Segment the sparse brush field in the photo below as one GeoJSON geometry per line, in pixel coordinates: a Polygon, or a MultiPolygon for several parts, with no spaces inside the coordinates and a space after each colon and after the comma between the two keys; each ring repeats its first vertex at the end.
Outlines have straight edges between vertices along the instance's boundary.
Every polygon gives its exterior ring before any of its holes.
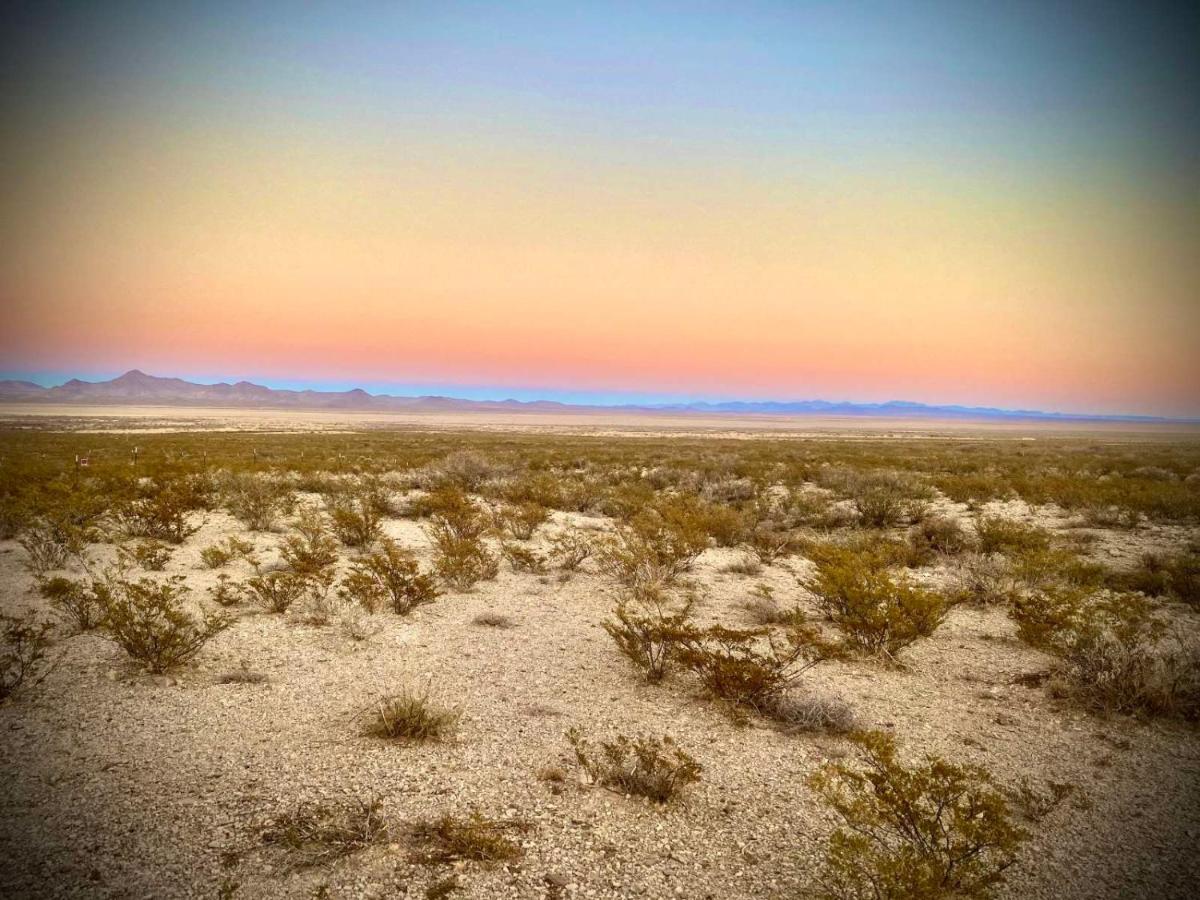
{"type": "Polygon", "coordinates": [[[721,437],[369,430],[334,433],[203,432],[103,433],[12,426],[0,433],[0,896],[141,898],[422,897],[1122,898],[1194,896],[1200,876],[1200,441],[1051,437],[721,437]]]}

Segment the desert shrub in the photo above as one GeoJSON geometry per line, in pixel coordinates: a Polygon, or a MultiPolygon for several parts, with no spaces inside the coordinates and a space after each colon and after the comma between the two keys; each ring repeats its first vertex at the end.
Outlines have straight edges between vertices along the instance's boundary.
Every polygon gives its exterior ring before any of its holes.
{"type": "Polygon", "coordinates": [[[38,622],[31,618],[19,618],[8,616],[0,616],[0,701],[7,699],[24,686],[32,686],[41,682],[54,667],[46,658],[51,628],[50,623],[38,622]]]}
{"type": "Polygon", "coordinates": [[[793,732],[824,732],[836,734],[850,733],[858,728],[858,719],[852,707],[841,698],[794,691],[785,691],[773,695],[762,712],[771,719],[793,732]]]}
{"type": "Polygon", "coordinates": [[[525,541],[532,537],[537,528],[549,520],[550,513],[544,506],[530,501],[517,504],[505,505],[494,513],[494,527],[515,539],[525,541]]]}
{"type": "Polygon", "coordinates": [[[45,520],[36,520],[19,535],[18,542],[26,554],[26,566],[32,574],[39,577],[50,571],[63,568],[66,564],[69,557],[82,551],[83,544],[82,537],[78,532],[68,529],[45,520]]]}
{"type": "Polygon", "coordinates": [[[515,627],[516,623],[508,616],[493,612],[486,612],[478,615],[472,620],[473,624],[484,627],[489,627],[501,629],[507,629],[515,627]]]}
{"type": "Polygon", "coordinates": [[[1143,555],[1136,566],[1129,571],[1116,574],[1110,578],[1116,588],[1140,592],[1152,596],[1166,597],[1189,605],[1195,609],[1200,609],[1200,552],[1192,548],[1186,552],[1170,555],[1148,553],[1143,555]]]}
{"type": "Polygon", "coordinates": [[[769,565],[794,552],[797,548],[794,536],[791,532],[778,530],[764,525],[759,525],[749,531],[746,543],[747,548],[751,551],[760,563],[764,565],[769,565]]]}
{"type": "Polygon", "coordinates": [[[252,531],[271,531],[278,519],[289,514],[295,508],[296,496],[287,485],[257,474],[241,472],[229,475],[222,484],[222,495],[224,503],[230,512],[252,531]]]}
{"type": "Polygon", "coordinates": [[[448,585],[457,590],[468,590],[479,581],[494,579],[499,571],[499,559],[488,550],[480,538],[458,536],[436,519],[427,529],[435,551],[435,568],[440,578],[448,585]]]}
{"type": "Polygon", "coordinates": [[[241,557],[253,561],[254,544],[241,540],[233,536],[228,536],[223,543],[211,545],[201,550],[200,557],[204,568],[215,569],[223,567],[236,558],[241,557]]]}
{"type": "Polygon", "coordinates": [[[574,572],[578,570],[582,563],[593,555],[595,547],[592,539],[588,536],[575,531],[566,531],[554,537],[551,542],[550,557],[552,564],[565,572],[574,572]]]}
{"type": "Polygon", "coordinates": [[[187,590],[180,577],[160,581],[144,578],[134,581],[111,576],[105,581],[105,589],[99,595],[103,604],[103,628],[109,637],[150,672],[161,673],[180,666],[194,657],[208,640],[232,624],[232,620],[219,613],[208,613],[196,618],[183,609],[182,596],[187,590]]]}
{"type": "Polygon", "coordinates": [[[331,570],[339,559],[338,545],[324,517],[315,509],[307,508],[301,512],[295,525],[296,533],[287,535],[280,547],[281,556],[288,569],[305,579],[327,579],[331,570]]]}
{"type": "Polygon", "coordinates": [[[444,864],[465,861],[491,862],[517,860],[523,853],[521,846],[507,835],[511,832],[528,830],[529,825],[520,821],[498,821],[484,816],[476,811],[463,818],[446,814],[435,819],[418,821],[409,826],[407,834],[412,846],[411,858],[416,862],[428,864],[444,864]]]}
{"type": "Polygon", "coordinates": [[[475,492],[488,480],[500,475],[500,468],[481,453],[470,450],[459,450],[451,453],[429,468],[426,474],[426,481],[432,486],[447,484],[455,486],[466,492],[475,492]]]}
{"type": "Polygon", "coordinates": [[[128,536],[149,538],[179,545],[198,529],[188,523],[188,513],[204,507],[206,501],[198,490],[199,480],[187,478],[162,482],[146,478],[139,483],[137,495],[118,504],[113,513],[119,528],[128,536]]]}
{"type": "Polygon", "coordinates": [[[934,515],[922,518],[909,532],[909,542],[917,559],[924,561],[928,561],[940,556],[945,557],[957,556],[969,550],[972,543],[970,536],[956,519],[943,516],[934,515]]]}
{"type": "Polygon", "coordinates": [[[702,766],[669,737],[657,738],[641,735],[631,739],[619,734],[614,740],[601,742],[596,750],[573,727],[566,735],[579,764],[594,782],[623,794],[641,796],[657,803],[667,803],[688,785],[700,781],[702,766]]]}
{"type": "Polygon", "coordinates": [[[432,576],[421,572],[414,555],[389,538],[383,538],[375,551],[353,562],[341,584],[340,593],[344,598],[355,601],[371,613],[385,607],[400,615],[405,615],[418,606],[433,602],[439,593],[432,576]]]}
{"type": "Polygon", "coordinates": [[[866,525],[879,528],[891,527],[906,519],[917,517],[923,511],[931,493],[928,487],[899,473],[887,472],[878,472],[853,476],[845,487],[855,508],[866,525]]]}
{"type": "Polygon", "coordinates": [[[720,568],[720,572],[745,576],[755,576],[762,573],[763,565],[759,558],[753,555],[742,554],[720,568]]]}
{"type": "Polygon", "coordinates": [[[1015,861],[1017,850],[1027,834],[1013,822],[1005,793],[981,767],[954,765],[936,757],[928,757],[922,766],[906,766],[898,760],[893,738],[878,732],[865,732],[852,737],[859,751],[858,764],[829,763],[812,776],[809,783],[837,816],[841,825],[831,835],[820,880],[821,896],[835,900],[924,900],[943,897],[986,898],[1003,880],[1003,874],[1015,861]]]}
{"type": "Polygon", "coordinates": [[[118,557],[123,564],[140,566],[149,571],[162,571],[171,557],[173,550],[168,546],[153,540],[135,542],[132,546],[121,546],[118,551],[118,557]]]}
{"type": "Polygon", "coordinates": [[[431,695],[427,685],[422,691],[405,687],[397,693],[378,701],[364,730],[365,735],[396,741],[415,742],[438,741],[448,738],[456,728],[461,716],[459,711],[440,705],[431,695]]]}
{"type": "Polygon", "coordinates": [[[1105,592],[1097,594],[1084,589],[1067,587],[1038,592],[1015,601],[1010,609],[1021,639],[1060,658],[1062,664],[1052,687],[1060,694],[1074,698],[1088,707],[1101,712],[1193,719],[1200,717],[1200,647],[1175,635],[1168,635],[1152,604],[1142,594],[1105,592]]]}
{"type": "Polygon", "coordinates": [[[679,640],[685,631],[691,606],[690,598],[674,603],[657,587],[651,586],[633,592],[616,606],[613,613],[614,619],[603,621],[602,626],[617,645],[619,651],[639,668],[648,682],[654,683],[662,680],[668,673],[679,646],[679,640]]]}
{"type": "Polygon", "coordinates": [[[548,570],[548,562],[543,555],[531,549],[509,541],[503,541],[501,545],[501,553],[511,566],[513,571],[535,574],[545,574],[548,570]]]}
{"type": "Polygon", "coordinates": [[[250,577],[244,584],[244,591],[247,598],[256,603],[269,613],[281,614],[286,612],[307,593],[308,583],[306,578],[290,570],[273,570],[250,577]]]}
{"type": "Polygon", "coordinates": [[[786,608],[774,598],[772,588],[765,584],[758,584],[752,592],[751,596],[739,604],[746,614],[750,622],[756,626],[785,625],[795,621],[803,621],[803,615],[797,607],[786,608]]]}
{"type": "Polygon", "coordinates": [[[695,519],[685,521],[681,515],[670,521],[664,519],[654,510],[635,515],[630,525],[598,543],[597,556],[602,571],[631,588],[646,584],[668,584],[690,569],[695,560],[708,545],[708,534],[701,522],[695,519]]]}
{"type": "Polygon", "coordinates": [[[982,605],[1001,605],[1010,603],[1019,593],[1020,584],[1008,559],[1000,554],[969,553],[963,556],[954,575],[954,596],[958,601],[982,605]]]}
{"type": "Polygon", "coordinates": [[[689,625],[682,626],[673,637],[676,646],[674,652],[680,663],[699,677],[709,694],[739,707],[749,708],[762,714],[769,714],[781,696],[795,684],[812,667],[833,654],[834,648],[823,640],[815,630],[801,622],[792,622],[782,637],[764,629],[731,629],[718,625],[702,629],[689,625]]]}
{"type": "Polygon", "coordinates": [[[38,591],[64,621],[77,631],[84,632],[92,630],[100,625],[103,613],[103,602],[97,595],[93,585],[89,585],[78,580],[62,576],[39,578],[38,591]]]}
{"type": "Polygon", "coordinates": [[[387,839],[388,828],[381,814],[382,803],[378,800],[365,801],[356,798],[338,803],[304,803],[272,820],[262,832],[261,838],[264,844],[280,846],[291,852],[300,867],[310,867],[326,865],[387,839]]]}
{"type": "Polygon", "coordinates": [[[984,553],[1019,553],[1047,549],[1050,545],[1050,534],[1044,529],[1000,516],[981,516],[975,520],[975,529],[980,551],[984,553]]]}
{"type": "Polygon", "coordinates": [[[243,589],[233,583],[228,574],[220,573],[217,583],[209,588],[210,597],[222,607],[231,607],[240,604],[245,596],[243,589]]]}
{"type": "Polygon", "coordinates": [[[813,590],[819,606],[841,630],[849,647],[863,653],[890,658],[919,638],[933,633],[945,618],[946,604],[941,595],[920,587],[901,577],[896,579],[884,569],[863,560],[852,552],[844,552],[819,564],[813,590]]]}
{"type": "Polygon", "coordinates": [[[326,496],[326,503],[331,520],[334,534],[347,547],[367,547],[382,536],[382,517],[373,495],[363,492],[353,494],[342,496],[326,496]]]}

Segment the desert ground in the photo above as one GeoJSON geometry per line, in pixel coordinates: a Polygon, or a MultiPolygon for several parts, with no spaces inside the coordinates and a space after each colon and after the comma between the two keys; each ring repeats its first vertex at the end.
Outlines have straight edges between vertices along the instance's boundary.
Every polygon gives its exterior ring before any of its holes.
{"type": "MultiPolygon", "coordinates": [[[[832,834],[847,825],[812,777],[822,771],[863,771],[862,733],[887,735],[910,773],[938,758],[1002,800],[1002,820],[1023,835],[1009,847],[984,850],[998,874],[971,895],[1010,898],[1188,898],[1200,883],[1200,599],[1197,595],[1200,441],[1191,433],[1122,425],[1103,430],[971,423],[700,420],[387,419],[233,411],[9,408],[0,412],[0,613],[45,632],[42,654],[0,705],[0,895],[12,897],[198,898],[573,897],[867,897],[866,881],[837,882],[828,866],[832,834]],[[700,769],[662,804],[578,759],[566,734],[573,729],[594,747],[622,736],[669,737],[700,769]],[[710,665],[718,652],[715,625],[743,634],[731,658],[771,669],[773,648],[793,639],[815,663],[774,691],[723,695],[710,665]],[[353,580],[384,547],[408,561],[405,611],[353,580]],[[649,645],[676,655],[661,681],[621,650],[609,630],[619,609],[632,613],[649,645]],[[397,695],[447,720],[441,734],[369,734],[397,695]],[[186,659],[158,666],[144,648],[168,632],[174,614],[188,627],[220,621],[186,659]],[[353,815],[367,807],[374,820],[355,837],[303,831],[303,812],[353,815]],[[139,615],[137,585],[169,585],[172,612],[122,630],[120,614],[139,615]],[[435,822],[476,822],[492,841],[437,842],[435,822]],[[843,582],[871,593],[868,614],[830,601],[843,582]],[[690,631],[680,639],[652,629],[677,613],[690,631]],[[897,596],[936,607],[916,625],[897,596]],[[285,584],[296,596],[270,602],[285,584]]],[[[904,838],[888,833],[887,852],[902,852],[904,838]]]]}

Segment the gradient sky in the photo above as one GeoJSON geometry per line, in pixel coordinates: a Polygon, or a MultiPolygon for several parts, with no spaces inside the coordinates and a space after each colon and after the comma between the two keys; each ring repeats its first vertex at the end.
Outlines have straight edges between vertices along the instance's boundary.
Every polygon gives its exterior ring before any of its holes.
{"type": "Polygon", "coordinates": [[[634,398],[902,399],[1077,411],[1200,415],[1200,77],[1194,43],[1200,16],[1182,5],[1026,2],[630,4],[255,3],[31,3],[6,6],[0,59],[4,200],[0,217],[0,372],[41,378],[109,376],[135,366],[157,374],[503,396],[613,400],[634,398]]]}

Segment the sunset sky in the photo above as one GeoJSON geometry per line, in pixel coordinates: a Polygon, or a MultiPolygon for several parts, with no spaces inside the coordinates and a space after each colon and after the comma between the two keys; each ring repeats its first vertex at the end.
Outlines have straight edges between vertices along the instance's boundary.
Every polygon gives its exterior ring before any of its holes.
{"type": "Polygon", "coordinates": [[[32,3],[6,8],[0,59],[4,200],[0,217],[0,377],[109,377],[134,366],[155,374],[421,393],[601,401],[692,398],[904,400],[1076,411],[1200,415],[1200,80],[1195,46],[1200,16],[1172,4],[946,2],[894,3],[32,3]]]}

